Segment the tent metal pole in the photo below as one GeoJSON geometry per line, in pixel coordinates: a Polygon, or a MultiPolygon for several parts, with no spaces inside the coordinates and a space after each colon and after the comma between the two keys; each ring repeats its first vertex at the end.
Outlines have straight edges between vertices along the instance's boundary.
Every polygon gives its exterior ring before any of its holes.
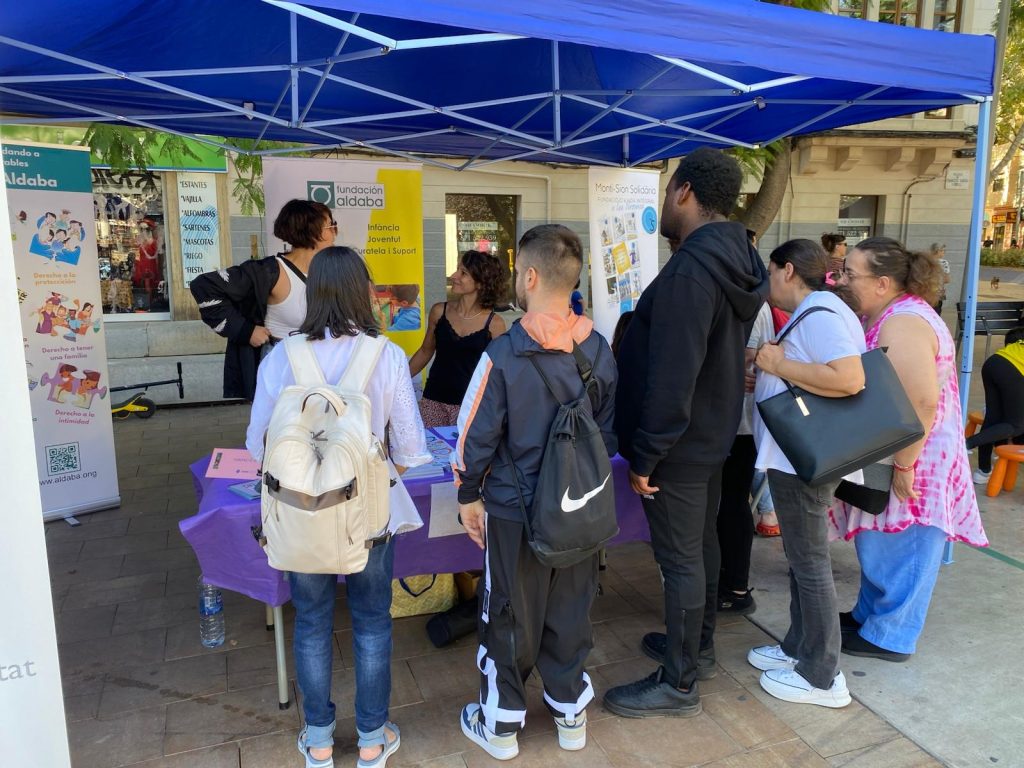
{"type": "MultiPolygon", "coordinates": [[[[326,81],[326,76],[330,73],[335,63],[333,62],[325,67],[324,73],[320,78],[305,106],[299,118],[300,123],[304,122],[315,101],[319,95],[326,81]]],[[[334,57],[338,57],[346,44],[351,34],[347,30],[342,36],[334,52],[334,57]]],[[[354,24],[358,19],[360,14],[358,12],[353,14],[350,22],[354,24]]]]}
{"type": "Polygon", "coordinates": [[[647,80],[635,91],[628,90],[622,93],[619,98],[615,102],[599,112],[574,131],[567,137],[567,141],[571,141],[581,134],[608,114],[618,108],[639,93],[645,92],[645,89],[661,77],[674,69],[670,64],[659,72],[655,74],[647,80]]]}
{"type": "Polygon", "coordinates": [[[478,34],[447,36],[432,38],[423,38],[397,41],[395,50],[410,50],[470,44],[511,41],[525,39],[519,35],[496,33],[482,33],[478,34]]]}
{"type": "Polygon", "coordinates": [[[554,100],[553,107],[553,136],[555,144],[561,144],[562,138],[561,110],[560,75],[559,52],[559,45],[558,41],[552,41],[551,46],[552,88],[552,92],[554,100]]]}
{"type": "Polygon", "coordinates": [[[731,87],[742,93],[749,92],[750,86],[738,81],[682,59],[672,57],[660,56],[655,57],[670,64],[731,87]]]}
{"type": "Polygon", "coordinates": [[[312,9],[296,3],[279,0],[263,0],[265,3],[343,31],[347,31],[360,37],[394,50],[397,45],[397,41],[329,15],[312,9]]]}
{"type": "MultiPolygon", "coordinates": [[[[522,118],[511,127],[517,129],[553,101],[553,97],[549,97],[539,103],[522,118]]],[[[459,170],[463,170],[468,168],[497,144],[502,140],[500,136],[489,143],[486,147],[460,166],[459,170]]]]}
{"type": "MultiPolygon", "coordinates": [[[[793,135],[810,126],[830,116],[847,109],[855,105],[856,101],[848,101],[842,105],[829,110],[816,117],[806,121],[772,138],[762,142],[762,145],[770,144],[785,137],[793,135]]],[[[870,99],[875,95],[889,89],[887,85],[874,89],[860,99],[870,99]]],[[[770,98],[763,101],[767,104],[771,103],[770,98]]]]}
{"type": "MultiPolygon", "coordinates": [[[[965,308],[961,346],[961,363],[959,379],[960,401],[963,420],[967,418],[974,350],[982,228],[988,182],[989,142],[992,105],[992,99],[988,98],[980,104],[971,217],[968,240],[964,293],[965,308]]],[[[953,563],[954,543],[947,541],[943,556],[943,564],[953,563]]]]}
{"type": "MultiPolygon", "coordinates": [[[[692,137],[688,136],[672,141],[667,145],[641,158],[633,163],[633,165],[639,165],[673,148],[690,141],[692,137]]],[[[754,101],[735,109],[729,113],[703,127],[702,130],[707,131],[728,120],[754,107],[754,101]]]]}
{"type": "MultiPolygon", "coordinates": [[[[102,116],[86,117],[81,116],[49,118],[9,118],[5,116],[2,121],[6,125],[26,124],[31,125],[60,124],[72,121],[78,123],[104,122],[110,119],[102,116]]],[[[201,119],[234,116],[234,112],[220,111],[208,112],[124,116],[124,121],[145,120],[149,121],[162,120],[174,120],[201,119]]]]}
{"type": "Polygon", "coordinates": [[[289,16],[290,58],[292,66],[290,71],[291,93],[291,118],[290,125],[295,128],[299,123],[299,94],[298,87],[299,71],[295,66],[298,59],[297,22],[297,16],[293,11],[289,16]]]}

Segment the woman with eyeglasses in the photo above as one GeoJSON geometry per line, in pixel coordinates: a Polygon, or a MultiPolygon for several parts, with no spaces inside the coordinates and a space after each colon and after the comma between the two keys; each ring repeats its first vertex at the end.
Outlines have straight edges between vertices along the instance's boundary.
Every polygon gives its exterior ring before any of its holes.
{"type": "MultiPolygon", "coordinates": [[[[837,708],[846,706],[852,701],[843,673],[839,670],[840,634],[837,599],[828,546],[828,514],[838,481],[813,486],[803,483],[760,417],[759,410],[754,413],[754,430],[757,447],[756,468],[766,471],[789,565],[791,626],[780,645],[754,647],[748,654],[748,663],[763,672],[759,683],[766,692],[781,700],[837,708]]],[[[865,352],[864,335],[857,317],[839,297],[825,289],[825,279],[830,267],[826,252],[813,240],[799,239],[786,242],[771,253],[768,266],[771,303],[792,315],[775,342],[761,345],[754,360],[757,370],[754,398],[757,403],[786,391],[788,382],[820,396],[841,398],[855,394],[863,388],[865,377],[860,355],[865,352]]],[[[863,481],[859,472],[849,479],[863,481]]]]}
{"type": "Polygon", "coordinates": [[[989,544],[982,526],[965,446],[953,340],[947,327],[932,307],[942,286],[943,268],[931,254],[908,251],[902,244],[890,238],[878,237],[861,241],[849,253],[839,282],[864,319],[868,349],[883,347],[926,431],[922,440],[893,454],[893,479],[887,509],[877,517],[840,502],[830,517],[832,538],[854,539],[861,568],[860,592],[854,610],[840,614],[843,653],[902,663],[913,654],[925,621],[946,541],[964,541],[977,547],[989,544]]]}
{"type": "Polygon", "coordinates": [[[256,372],[265,347],[297,331],[306,314],[305,282],[311,260],[318,251],[334,244],[339,230],[329,208],[321,203],[296,199],[284,204],[274,223],[274,236],[291,246],[290,251],[259,260],[246,261],[238,265],[197,276],[190,284],[190,289],[199,307],[202,320],[218,334],[228,339],[224,365],[224,397],[252,400],[256,384],[256,372]]]}

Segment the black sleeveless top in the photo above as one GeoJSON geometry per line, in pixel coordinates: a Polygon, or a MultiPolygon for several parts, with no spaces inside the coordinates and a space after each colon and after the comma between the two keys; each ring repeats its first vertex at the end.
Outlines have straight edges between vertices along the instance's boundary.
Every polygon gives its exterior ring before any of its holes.
{"type": "Polygon", "coordinates": [[[459,405],[464,397],[479,359],[491,340],[489,325],[495,313],[491,312],[483,328],[465,336],[459,336],[448,320],[446,314],[447,302],[445,302],[444,309],[435,329],[435,356],[424,391],[424,398],[451,405],[459,405]]]}

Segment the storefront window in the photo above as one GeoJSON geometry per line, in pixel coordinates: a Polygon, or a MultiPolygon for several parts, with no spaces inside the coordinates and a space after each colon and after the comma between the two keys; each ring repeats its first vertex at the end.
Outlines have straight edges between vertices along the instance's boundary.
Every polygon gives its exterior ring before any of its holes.
{"type": "Polygon", "coordinates": [[[146,319],[169,319],[169,285],[164,230],[163,180],[161,174],[147,171],[113,172],[103,169],[92,169],[95,224],[104,315],[113,316],[146,315],[146,319]]]}
{"type": "Polygon", "coordinates": [[[837,15],[845,16],[853,18],[865,18],[866,3],[862,0],[838,0],[838,4],[836,10],[837,15]]]}
{"type": "Polygon", "coordinates": [[[920,5],[919,0],[880,0],[879,7],[879,21],[903,26],[914,27],[918,26],[918,20],[920,13],[920,5]]]}
{"type": "Polygon", "coordinates": [[[959,31],[960,9],[960,0],[935,0],[933,24],[933,28],[940,31],[955,32],[959,31]]]}
{"type": "Polygon", "coordinates": [[[877,210],[878,196],[858,195],[841,195],[837,224],[838,232],[844,235],[851,245],[874,234],[874,228],[877,210]]]}

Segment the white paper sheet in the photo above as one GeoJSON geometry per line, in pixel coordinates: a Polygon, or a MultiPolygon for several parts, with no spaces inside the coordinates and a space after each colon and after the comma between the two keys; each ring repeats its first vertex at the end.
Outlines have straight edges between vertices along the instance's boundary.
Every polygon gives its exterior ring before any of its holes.
{"type": "Polygon", "coordinates": [[[428,534],[429,539],[460,534],[464,534],[465,530],[458,521],[458,513],[457,490],[453,483],[435,483],[431,487],[431,504],[428,534]]]}

